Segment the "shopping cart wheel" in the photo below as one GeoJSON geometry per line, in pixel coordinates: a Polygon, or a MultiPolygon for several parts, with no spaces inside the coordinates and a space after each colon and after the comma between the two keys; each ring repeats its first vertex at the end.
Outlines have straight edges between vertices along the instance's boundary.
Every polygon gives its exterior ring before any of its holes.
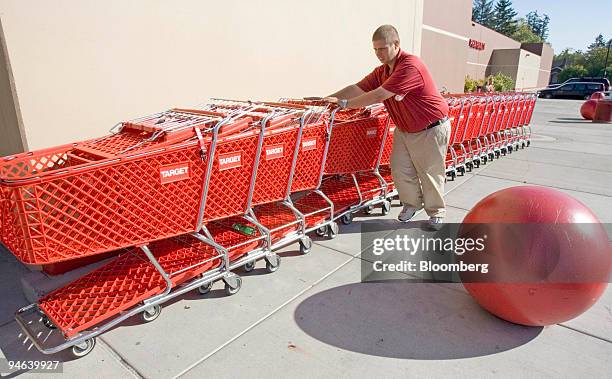
{"type": "Polygon", "coordinates": [[[224,279],[225,281],[225,287],[224,289],[226,294],[229,296],[236,294],[240,290],[242,283],[242,278],[236,275],[232,276],[232,277],[224,279]]]}
{"type": "Polygon", "coordinates": [[[158,318],[161,313],[161,309],[162,309],[161,305],[157,304],[158,305],[155,305],[145,309],[141,314],[141,319],[145,322],[151,322],[158,318]]]}
{"type": "Polygon", "coordinates": [[[56,327],[53,323],[46,315],[42,315],[42,320],[41,320],[44,326],[50,329],[56,329],[56,327]]]}
{"type": "Polygon", "coordinates": [[[471,162],[467,162],[465,166],[467,171],[470,172],[473,170],[473,164],[471,162]]]}
{"type": "Polygon", "coordinates": [[[277,271],[280,266],[281,260],[280,256],[279,256],[275,254],[268,257],[266,257],[266,270],[270,273],[277,271]]]}
{"type": "Polygon", "coordinates": [[[526,146],[525,142],[521,142],[521,149],[524,149],[526,146]]]}
{"type": "Polygon", "coordinates": [[[496,155],[493,153],[489,153],[489,160],[492,161],[495,159],[496,155]]]}
{"type": "Polygon", "coordinates": [[[353,214],[350,212],[345,214],[341,217],[341,221],[344,225],[348,225],[352,223],[353,219],[353,214]]]}
{"type": "Polygon", "coordinates": [[[508,154],[510,154],[514,151],[513,146],[508,146],[507,151],[508,154]]]}
{"type": "Polygon", "coordinates": [[[212,281],[198,287],[197,290],[199,294],[204,295],[208,294],[211,290],[213,286],[213,282],[212,281]]]}
{"type": "Polygon", "coordinates": [[[322,237],[326,235],[327,231],[327,227],[326,226],[322,226],[318,228],[317,228],[315,232],[317,236],[322,237]]]}
{"type": "Polygon", "coordinates": [[[495,158],[499,159],[501,155],[500,151],[496,151],[495,154],[495,158]]]}
{"type": "Polygon", "coordinates": [[[300,250],[300,251],[302,254],[306,254],[310,253],[312,246],[312,240],[310,237],[306,236],[299,240],[300,250]]]}
{"type": "Polygon", "coordinates": [[[243,270],[246,272],[250,272],[254,270],[256,262],[254,261],[246,263],[243,267],[243,270]]]}
{"type": "Polygon", "coordinates": [[[461,176],[465,175],[466,172],[465,167],[458,167],[457,170],[457,174],[461,175],[461,176]]]}
{"type": "Polygon", "coordinates": [[[389,201],[384,201],[382,204],[382,209],[381,209],[383,217],[384,216],[385,216],[390,212],[391,206],[391,202],[389,201]]]}
{"type": "Polygon", "coordinates": [[[83,357],[91,352],[94,348],[96,344],[96,339],[92,337],[86,340],[82,343],[78,345],[76,345],[71,348],[71,352],[74,357],[78,358],[83,357]]]}
{"type": "Polygon", "coordinates": [[[488,157],[486,156],[481,156],[481,161],[483,165],[487,163],[488,161],[488,157]]]}
{"type": "Polygon", "coordinates": [[[373,206],[370,205],[364,208],[364,213],[369,215],[373,213],[373,208],[374,210],[373,206]]]}
{"type": "Polygon", "coordinates": [[[526,146],[529,147],[530,145],[530,141],[529,139],[526,143],[526,146]]]}
{"type": "Polygon", "coordinates": [[[332,222],[328,227],[328,232],[329,238],[333,239],[334,238],[338,235],[339,231],[339,227],[337,223],[336,222],[332,222]]]}
{"type": "Polygon", "coordinates": [[[481,163],[480,164],[480,160],[474,160],[474,166],[477,168],[479,168],[481,163]]]}

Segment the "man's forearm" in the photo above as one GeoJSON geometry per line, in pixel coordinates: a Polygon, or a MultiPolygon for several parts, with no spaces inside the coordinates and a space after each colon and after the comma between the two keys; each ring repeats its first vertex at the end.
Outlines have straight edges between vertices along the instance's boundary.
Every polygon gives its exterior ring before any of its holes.
{"type": "Polygon", "coordinates": [[[381,87],[377,88],[377,89],[352,98],[348,99],[347,106],[349,108],[359,108],[374,104],[379,103],[394,95],[390,92],[385,90],[381,87]]]}
{"type": "Polygon", "coordinates": [[[364,94],[365,92],[358,87],[358,86],[354,84],[348,86],[337,92],[333,94],[329,95],[329,97],[335,97],[341,99],[348,99],[357,97],[364,94]]]}

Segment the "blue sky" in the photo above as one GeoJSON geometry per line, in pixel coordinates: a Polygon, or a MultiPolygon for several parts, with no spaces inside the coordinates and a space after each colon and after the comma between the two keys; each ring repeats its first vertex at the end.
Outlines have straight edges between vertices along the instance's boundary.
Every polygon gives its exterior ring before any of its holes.
{"type": "Polygon", "coordinates": [[[549,40],[556,54],[567,47],[575,49],[585,50],[588,45],[593,42],[596,36],[600,33],[607,39],[612,39],[612,0],[543,0],[537,1],[531,0],[512,0],[513,6],[519,17],[523,17],[530,11],[534,10],[541,14],[548,14],[550,18],[549,29],[549,40]]]}

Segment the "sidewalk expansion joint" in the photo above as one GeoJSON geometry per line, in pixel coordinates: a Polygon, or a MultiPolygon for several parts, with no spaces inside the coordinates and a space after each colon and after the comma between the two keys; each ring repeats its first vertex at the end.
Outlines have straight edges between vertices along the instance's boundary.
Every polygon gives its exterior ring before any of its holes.
{"type": "Polygon", "coordinates": [[[146,376],[140,372],[133,366],[124,358],[102,337],[98,337],[98,341],[109,354],[125,369],[131,373],[134,377],[139,378],[146,378],[146,376]]]}
{"type": "Polygon", "coordinates": [[[608,339],[604,337],[601,337],[585,331],[562,324],[557,324],[557,325],[576,332],[593,338],[598,339],[605,342],[612,343],[612,340],[608,339]]]}

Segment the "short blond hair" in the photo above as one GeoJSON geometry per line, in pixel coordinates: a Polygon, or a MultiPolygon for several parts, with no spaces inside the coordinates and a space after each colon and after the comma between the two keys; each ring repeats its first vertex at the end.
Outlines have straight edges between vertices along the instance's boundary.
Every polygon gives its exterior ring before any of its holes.
{"type": "Polygon", "coordinates": [[[399,43],[399,35],[396,28],[391,25],[382,25],[376,29],[372,37],[372,41],[379,40],[384,40],[388,44],[392,43],[396,41],[399,43]]]}

